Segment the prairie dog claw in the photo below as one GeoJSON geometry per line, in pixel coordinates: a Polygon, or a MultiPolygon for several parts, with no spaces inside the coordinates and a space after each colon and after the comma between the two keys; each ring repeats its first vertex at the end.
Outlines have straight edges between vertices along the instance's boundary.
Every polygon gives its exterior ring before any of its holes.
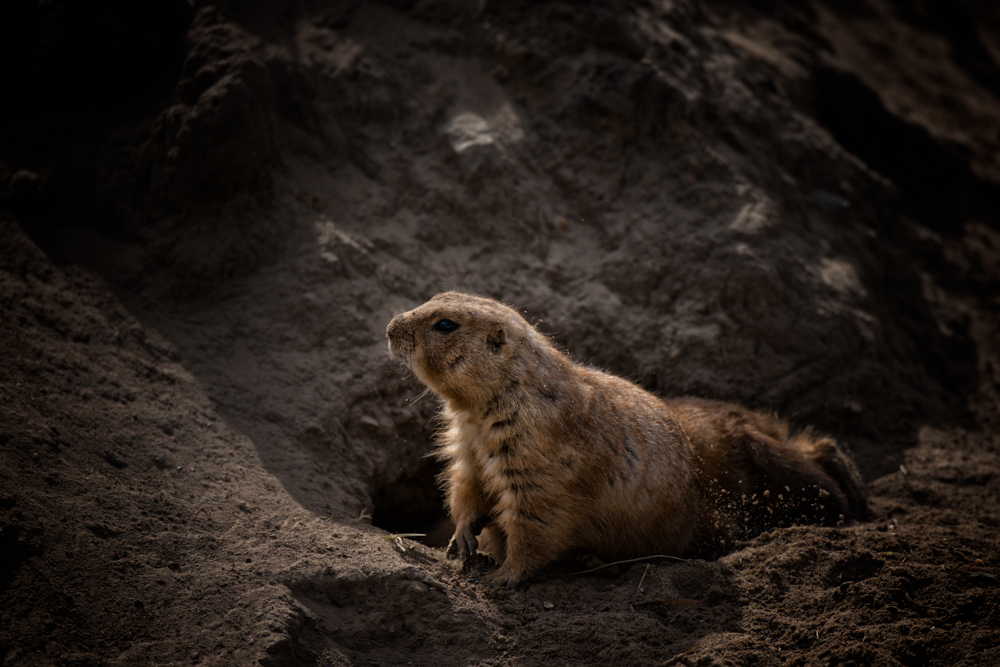
{"type": "Polygon", "coordinates": [[[447,548],[446,555],[449,558],[458,558],[464,561],[476,553],[478,548],[478,541],[473,531],[472,526],[467,524],[463,526],[458,527],[447,548]]]}

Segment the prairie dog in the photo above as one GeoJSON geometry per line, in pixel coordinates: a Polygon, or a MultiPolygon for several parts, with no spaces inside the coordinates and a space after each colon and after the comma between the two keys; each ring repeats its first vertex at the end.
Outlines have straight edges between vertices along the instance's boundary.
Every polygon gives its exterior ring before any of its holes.
{"type": "Polygon", "coordinates": [[[486,579],[490,584],[512,586],[561,557],[578,551],[613,560],[653,555],[713,555],[728,549],[732,542],[777,526],[806,522],[830,525],[864,518],[867,508],[856,468],[833,440],[805,431],[794,435],[779,419],[732,404],[691,398],[663,400],[624,379],[573,362],[510,307],[488,298],[448,291],[392,319],[387,329],[390,351],[443,400],[443,425],[437,452],[446,466],[441,478],[456,530],[446,553],[465,560],[481,549],[500,564],[486,579]]]}

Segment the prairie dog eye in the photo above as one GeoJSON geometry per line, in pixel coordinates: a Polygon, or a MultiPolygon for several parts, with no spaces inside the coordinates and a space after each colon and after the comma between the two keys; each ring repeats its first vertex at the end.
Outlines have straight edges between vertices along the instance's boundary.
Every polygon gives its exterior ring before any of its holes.
{"type": "Polygon", "coordinates": [[[457,329],[460,325],[452,320],[446,318],[440,320],[433,325],[434,330],[445,333],[449,333],[457,329]]]}

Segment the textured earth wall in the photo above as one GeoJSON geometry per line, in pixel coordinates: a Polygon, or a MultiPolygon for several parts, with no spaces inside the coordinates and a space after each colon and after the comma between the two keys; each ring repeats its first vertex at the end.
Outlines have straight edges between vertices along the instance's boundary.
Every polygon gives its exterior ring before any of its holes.
{"type": "Polygon", "coordinates": [[[997,287],[1000,250],[1000,14],[987,3],[868,2],[856,3],[476,3],[452,2],[155,3],[119,11],[85,10],[69,3],[13,4],[4,9],[2,86],[16,103],[0,110],[0,212],[3,216],[3,400],[0,541],[3,548],[1,656],[12,664],[248,664],[535,664],[748,663],[953,664],[996,648],[997,514],[997,287]],[[845,530],[806,528],[769,533],[720,561],[635,566],[602,578],[549,575],[511,594],[486,592],[435,551],[449,535],[430,459],[436,401],[385,352],[388,319],[449,288],[484,293],[515,305],[578,360],[627,376],[656,393],[735,399],[832,433],[851,448],[873,490],[874,522],[845,530]],[[424,546],[391,535],[427,532],[424,546]]]}

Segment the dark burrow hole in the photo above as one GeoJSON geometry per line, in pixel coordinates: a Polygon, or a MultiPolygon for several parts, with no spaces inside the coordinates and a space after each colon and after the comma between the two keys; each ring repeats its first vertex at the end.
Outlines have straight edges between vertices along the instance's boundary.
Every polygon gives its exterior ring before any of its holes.
{"type": "Polygon", "coordinates": [[[432,547],[445,547],[453,533],[454,527],[445,508],[444,497],[436,479],[441,470],[441,464],[435,458],[422,458],[412,474],[392,484],[388,484],[377,490],[374,497],[373,525],[391,533],[418,533],[426,536],[412,539],[432,547]]]}
{"type": "Polygon", "coordinates": [[[908,122],[890,112],[876,93],[854,75],[829,68],[819,71],[816,81],[816,116],[842,146],[882,175],[894,182],[901,194],[906,213],[939,232],[953,235],[961,234],[964,221],[977,217],[985,221],[1000,219],[1000,187],[977,178],[971,171],[964,147],[939,142],[922,127],[908,122]]]}

